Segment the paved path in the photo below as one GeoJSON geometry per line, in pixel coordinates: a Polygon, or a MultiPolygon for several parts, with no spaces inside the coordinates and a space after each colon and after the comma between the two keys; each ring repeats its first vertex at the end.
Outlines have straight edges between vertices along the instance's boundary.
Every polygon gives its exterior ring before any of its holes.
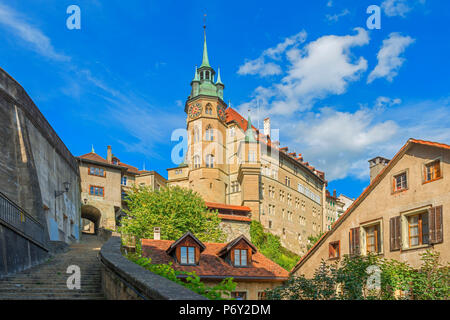
{"type": "Polygon", "coordinates": [[[45,263],[0,280],[0,300],[11,299],[43,299],[47,300],[60,299],[104,299],[101,287],[100,263],[97,256],[102,244],[95,235],[87,235],[83,234],[80,243],[71,245],[68,252],[57,254],[45,263]],[[66,282],[68,278],[71,274],[66,273],[68,265],[78,265],[81,270],[81,289],[68,290],[66,282]]]}

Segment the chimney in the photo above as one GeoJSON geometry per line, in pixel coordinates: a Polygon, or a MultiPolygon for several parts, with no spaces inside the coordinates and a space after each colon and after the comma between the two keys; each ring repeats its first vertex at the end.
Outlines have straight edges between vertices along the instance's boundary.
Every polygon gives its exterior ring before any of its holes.
{"type": "Polygon", "coordinates": [[[270,118],[268,117],[264,119],[264,135],[269,136],[270,136],[270,132],[271,128],[270,123],[270,118]]]}
{"type": "Polygon", "coordinates": [[[336,189],[334,189],[333,192],[333,197],[336,198],[336,189]]]}
{"type": "Polygon", "coordinates": [[[378,156],[368,161],[370,166],[370,183],[372,183],[372,182],[375,178],[383,169],[389,162],[391,160],[378,156]]]}
{"type": "Polygon", "coordinates": [[[160,227],[154,227],[154,238],[152,239],[156,240],[160,240],[160,227]]]}
{"type": "Polygon", "coordinates": [[[107,146],[107,159],[108,163],[112,163],[112,153],[111,146],[107,146]]]}

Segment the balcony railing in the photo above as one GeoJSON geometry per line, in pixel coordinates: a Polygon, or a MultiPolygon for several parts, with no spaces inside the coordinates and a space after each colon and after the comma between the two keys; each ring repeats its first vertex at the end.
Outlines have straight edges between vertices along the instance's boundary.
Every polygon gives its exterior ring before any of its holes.
{"type": "Polygon", "coordinates": [[[43,225],[24,210],[17,205],[11,200],[7,196],[0,192],[0,220],[14,229],[16,229],[42,246],[44,246],[45,240],[45,229],[43,225]]]}

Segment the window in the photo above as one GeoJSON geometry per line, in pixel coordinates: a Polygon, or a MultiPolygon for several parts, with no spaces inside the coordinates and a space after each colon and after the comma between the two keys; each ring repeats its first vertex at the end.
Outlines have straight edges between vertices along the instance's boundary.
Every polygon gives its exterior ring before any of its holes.
{"type": "Polygon", "coordinates": [[[340,257],[340,241],[337,241],[329,243],[329,259],[336,259],[340,257]]]}
{"type": "Polygon", "coordinates": [[[236,132],[235,131],[235,127],[230,128],[230,129],[229,133],[230,131],[230,136],[233,137],[234,137],[236,132]]]}
{"type": "Polygon", "coordinates": [[[200,138],[199,140],[200,137],[199,132],[199,128],[196,126],[194,129],[194,142],[199,142],[200,138]]]}
{"type": "Polygon", "coordinates": [[[104,169],[96,167],[89,167],[89,174],[92,175],[104,177],[105,175],[104,169]]]}
{"type": "Polygon", "coordinates": [[[266,292],[264,291],[259,291],[258,294],[258,300],[266,300],[267,298],[266,292]]]}
{"type": "Polygon", "coordinates": [[[440,164],[440,160],[435,160],[425,165],[424,174],[424,181],[426,182],[436,180],[440,178],[441,178],[441,171],[440,164]]]}
{"type": "Polygon", "coordinates": [[[206,158],[206,167],[209,168],[213,168],[214,166],[214,155],[208,154],[206,158]]]}
{"type": "Polygon", "coordinates": [[[237,181],[233,181],[231,185],[232,193],[239,192],[239,183],[237,181]]]}
{"type": "Polygon", "coordinates": [[[407,217],[408,229],[408,241],[409,247],[420,246],[418,245],[428,244],[429,231],[428,224],[428,213],[419,214],[413,215],[407,217]]]}
{"type": "Polygon", "coordinates": [[[93,195],[103,197],[104,195],[104,187],[92,186],[90,186],[90,192],[89,190],[90,195],[93,195]]]}
{"type": "Polygon", "coordinates": [[[180,249],[180,258],[181,264],[195,264],[195,248],[193,247],[188,247],[182,246],[180,249]]]}
{"type": "Polygon", "coordinates": [[[234,266],[240,267],[245,266],[247,266],[247,251],[245,248],[244,250],[240,249],[235,249],[234,252],[234,266]]]}
{"type": "Polygon", "coordinates": [[[380,229],[380,224],[364,227],[363,231],[365,232],[366,249],[366,253],[380,253],[381,251],[381,245],[382,239],[380,229]]]}
{"type": "Polygon", "coordinates": [[[206,107],[205,112],[207,114],[212,115],[212,108],[210,104],[209,103],[206,107]]]}
{"type": "Polygon", "coordinates": [[[245,292],[231,292],[231,298],[235,299],[236,300],[246,300],[247,298],[247,293],[245,292]]]}
{"type": "Polygon", "coordinates": [[[252,163],[255,162],[256,162],[255,152],[253,151],[249,151],[248,156],[248,162],[252,163]]]}
{"type": "Polygon", "coordinates": [[[393,191],[396,192],[404,190],[408,189],[407,188],[407,174],[408,173],[404,172],[395,176],[394,175],[393,186],[393,191]]]}
{"type": "Polygon", "coordinates": [[[213,130],[211,126],[209,124],[207,128],[206,127],[205,136],[205,140],[208,141],[213,141],[214,139],[213,130]]]}
{"type": "Polygon", "coordinates": [[[269,220],[269,228],[272,228],[272,222],[273,221],[269,220]]]}
{"type": "Polygon", "coordinates": [[[290,179],[287,175],[285,178],[285,185],[289,187],[290,187],[290,179]]]}
{"type": "Polygon", "coordinates": [[[196,155],[194,157],[194,162],[193,160],[194,164],[194,168],[200,168],[200,156],[196,155]]]}
{"type": "Polygon", "coordinates": [[[125,186],[127,185],[127,177],[125,176],[123,176],[121,180],[121,184],[125,186]]]}

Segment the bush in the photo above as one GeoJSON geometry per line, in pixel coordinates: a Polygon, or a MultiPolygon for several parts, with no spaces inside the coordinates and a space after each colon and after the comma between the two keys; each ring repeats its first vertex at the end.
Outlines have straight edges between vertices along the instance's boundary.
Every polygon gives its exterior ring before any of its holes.
{"type": "Polygon", "coordinates": [[[291,278],[282,286],[266,291],[268,299],[319,300],[349,299],[354,300],[363,300],[376,299],[387,300],[404,299],[427,300],[448,300],[450,296],[450,282],[449,263],[445,266],[439,262],[440,253],[427,250],[421,257],[422,265],[417,271],[406,263],[393,260],[389,260],[372,255],[351,257],[346,255],[339,266],[337,262],[328,265],[323,260],[311,279],[306,279],[303,275],[291,278]],[[368,272],[371,268],[380,272],[379,282],[377,287],[372,286],[376,277],[368,272]]]}
{"type": "Polygon", "coordinates": [[[173,268],[171,263],[167,264],[152,264],[150,258],[142,257],[138,254],[134,253],[130,253],[126,255],[129,260],[139,265],[152,272],[188,288],[189,289],[212,300],[221,300],[225,299],[224,296],[231,298],[231,292],[236,288],[236,283],[234,283],[232,278],[227,278],[223,280],[218,284],[209,288],[201,281],[199,276],[197,276],[195,272],[188,272],[178,271],[173,268]],[[181,275],[186,275],[185,282],[177,277],[181,275]]]}
{"type": "Polygon", "coordinates": [[[270,233],[266,233],[261,223],[257,221],[251,221],[250,231],[251,241],[258,249],[263,255],[275,262],[286,270],[290,271],[295,265],[299,261],[300,257],[286,249],[287,248],[282,247],[280,239],[276,236],[270,233]]]}

